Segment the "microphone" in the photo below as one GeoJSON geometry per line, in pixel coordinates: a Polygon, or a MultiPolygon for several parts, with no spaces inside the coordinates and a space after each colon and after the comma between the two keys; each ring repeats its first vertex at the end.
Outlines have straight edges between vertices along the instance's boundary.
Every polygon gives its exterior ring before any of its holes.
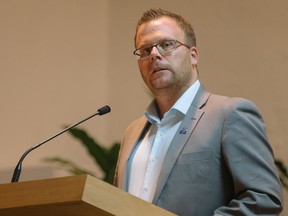
{"type": "Polygon", "coordinates": [[[96,113],[74,124],[66,128],[58,133],[47,139],[38,144],[33,146],[26,151],[22,156],[19,161],[16,167],[15,168],[11,182],[18,182],[21,172],[22,167],[22,163],[24,159],[30,152],[44,144],[51,140],[55,138],[72,128],[73,128],[82,123],[97,115],[101,116],[110,112],[111,110],[111,108],[107,105],[98,109],[96,113]]]}

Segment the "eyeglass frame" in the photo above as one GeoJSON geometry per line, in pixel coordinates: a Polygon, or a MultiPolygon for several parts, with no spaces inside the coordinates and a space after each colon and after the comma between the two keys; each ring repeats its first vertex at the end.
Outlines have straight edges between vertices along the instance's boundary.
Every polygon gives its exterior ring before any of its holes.
{"type": "Polygon", "coordinates": [[[190,46],[179,41],[174,39],[170,39],[168,40],[164,40],[160,42],[150,46],[146,46],[142,47],[139,48],[134,51],[133,52],[134,55],[139,59],[143,59],[148,58],[151,54],[151,50],[152,52],[153,47],[156,47],[157,51],[162,55],[166,53],[167,52],[174,50],[180,46],[184,46],[189,49],[191,48],[190,46]],[[174,47],[168,50],[163,50],[160,46],[160,51],[159,49],[159,45],[164,43],[168,41],[169,42],[173,41],[176,45],[178,42],[178,47],[177,45],[174,47]],[[142,49],[146,49],[149,48],[150,50],[149,55],[141,57],[140,50],[142,49]],[[136,52],[139,51],[139,53],[136,52]]]}

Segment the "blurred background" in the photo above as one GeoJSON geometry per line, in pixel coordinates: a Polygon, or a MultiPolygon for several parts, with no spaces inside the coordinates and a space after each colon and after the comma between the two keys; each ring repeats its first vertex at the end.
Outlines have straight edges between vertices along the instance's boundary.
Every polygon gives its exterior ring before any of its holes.
{"type": "MultiPolygon", "coordinates": [[[[163,8],[180,14],[192,23],[195,28],[200,56],[200,79],[207,89],[214,93],[248,98],[257,104],[263,115],[266,123],[267,131],[276,158],[282,160],[284,164],[288,164],[288,145],[286,144],[288,136],[288,102],[286,94],[288,90],[288,27],[288,2],[284,0],[244,0],[240,1],[222,0],[181,0],[177,1],[127,0],[123,1],[103,0],[0,0],[0,132],[0,183],[9,183],[16,165],[21,156],[27,149],[60,131],[66,125],[72,124],[96,112],[98,108],[107,104],[111,106],[111,113],[93,118],[79,127],[84,129],[102,145],[108,147],[116,142],[120,142],[124,131],[131,121],[140,116],[152,98],[140,77],[136,60],[132,53],[134,49],[133,41],[136,22],[143,12],[151,8],[163,8]]],[[[43,161],[44,158],[58,156],[71,160],[82,167],[96,173],[100,178],[102,173],[80,143],[67,133],[29,154],[24,161],[20,181],[65,176],[70,174],[66,171],[43,161]]],[[[284,195],[287,201],[287,190],[284,195]]]]}

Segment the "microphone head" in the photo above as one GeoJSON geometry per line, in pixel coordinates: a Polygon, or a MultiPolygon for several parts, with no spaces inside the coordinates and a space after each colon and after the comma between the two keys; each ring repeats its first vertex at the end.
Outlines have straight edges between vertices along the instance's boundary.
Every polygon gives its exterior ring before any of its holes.
{"type": "Polygon", "coordinates": [[[107,105],[105,106],[104,106],[100,108],[97,110],[99,115],[101,116],[102,115],[109,113],[111,110],[111,108],[107,105]]]}

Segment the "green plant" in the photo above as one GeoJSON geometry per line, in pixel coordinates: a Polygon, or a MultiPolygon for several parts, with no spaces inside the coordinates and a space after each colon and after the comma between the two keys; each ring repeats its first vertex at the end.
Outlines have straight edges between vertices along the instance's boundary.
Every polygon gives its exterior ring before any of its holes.
{"type": "Polygon", "coordinates": [[[287,191],[288,189],[288,171],[284,164],[281,160],[275,159],[275,164],[278,170],[279,176],[283,186],[287,191]]]}
{"type": "MultiPolygon", "coordinates": [[[[103,172],[105,176],[101,179],[108,183],[112,184],[113,182],[114,175],[120,147],[120,143],[114,143],[111,148],[104,148],[99,144],[90,136],[82,129],[73,128],[68,131],[74,138],[79,140],[81,144],[85,147],[89,154],[99,166],[103,172]]],[[[55,163],[59,165],[74,175],[85,174],[89,174],[95,176],[93,173],[77,166],[76,164],[68,160],[58,157],[53,157],[51,158],[45,158],[44,161],[49,162],[55,163]]]]}

